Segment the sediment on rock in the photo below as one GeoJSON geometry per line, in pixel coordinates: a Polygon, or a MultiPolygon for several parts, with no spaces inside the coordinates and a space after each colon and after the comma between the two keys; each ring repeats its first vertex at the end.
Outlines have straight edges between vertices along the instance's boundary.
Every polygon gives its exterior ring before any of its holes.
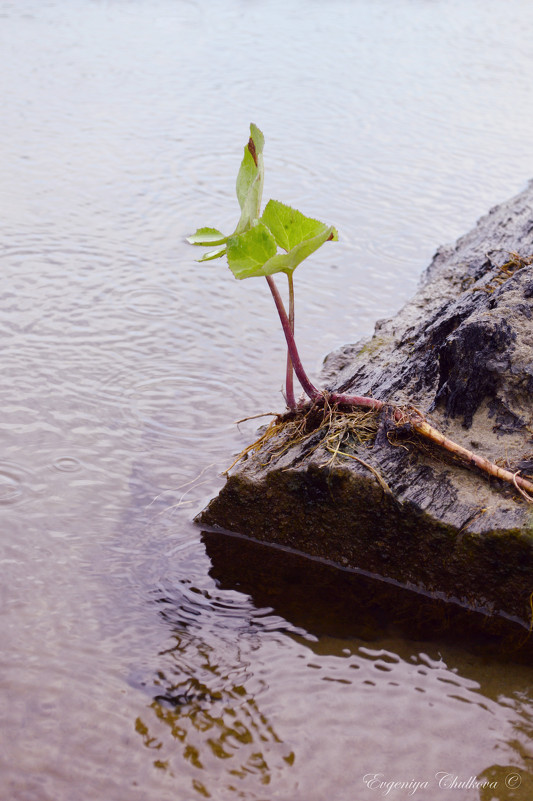
{"type": "MultiPolygon", "coordinates": [[[[390,436],[385,419],[374,439],[362,443],[348,432],[334,461],[326,441],[315,431],[284,450],[283,431],[237,466],[219,495],[199,517],[199,522],[298,550],[355,569],[361,569],[487,611],[512,616],[529,626],[533,585],[533,510],[512,487],[485,477],[419,443],[412,437],[390,436]]],[[[416,295],[393,319],[377,323],[373,338],[341,349],[325,359],[323,381],[329,391],[369,395],[394,405],[412,404],[427,414],[432,423],[449,438],[514,471],[533,472],[533,184],[515,198],[495,208],[454,245],[439,248],[416,295]]]]}

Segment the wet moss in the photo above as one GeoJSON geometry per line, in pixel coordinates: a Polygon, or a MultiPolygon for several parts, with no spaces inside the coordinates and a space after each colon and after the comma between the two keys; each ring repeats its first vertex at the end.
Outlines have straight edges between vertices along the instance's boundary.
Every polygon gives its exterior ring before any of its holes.
{"type": "Polygon", "coordinates": [[[374,354],[382,348],[382,347],[391,343],[391,338],[387,338],[374,336],[373,338],[358,351],[358,356],[365,355],[369,356],[374,354]]]}

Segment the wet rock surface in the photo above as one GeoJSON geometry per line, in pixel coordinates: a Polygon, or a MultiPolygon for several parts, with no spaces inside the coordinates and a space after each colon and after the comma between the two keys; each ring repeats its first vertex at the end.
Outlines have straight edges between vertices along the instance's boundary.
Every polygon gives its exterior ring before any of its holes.
{"type": "MultiPolygon", "coordinates": [[[[512,486],[488,478],[399,432],[383,413],[375,441],[363,445],[354,439],[343,442],[342,451],[351,455],[333,457],[316,432],[286,450],[272,442],[237,466],[219,495],[198,518],[199,524],[242,534],[253,539],[289,547],[344,567],[362,570],[486,612],[512,616],[529,627],[533,586],[533,509],[512,486]]],[[[423,276],[419,292],[393,319],[377,322],[373,337],[331,353],[325,361],[322,385],[339,392],[371,396],[395,405],[415,405],[441,432],[461,445],[512,470],[533,473],[533,265],[533,182],[523,193],[490,211],[472,231],[451,245],[440,248],[423,276]]]]}

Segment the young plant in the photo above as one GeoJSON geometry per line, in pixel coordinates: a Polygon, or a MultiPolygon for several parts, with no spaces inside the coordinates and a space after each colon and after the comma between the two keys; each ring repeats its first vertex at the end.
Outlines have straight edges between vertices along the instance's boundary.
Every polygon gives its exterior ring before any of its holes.
{"type": "MultiPolygon", "coordinates": [[[[323,392],[314,386],[303,369],[294,338],[294,298],[293,275],[296,267],[326,242],[339,239],[334,227],[305,216],[301,212],[275,200],[269,200],[261,215],[261,205],[264,177],[263,155],[264,141],[263,133],[251,123],[249,140],[244,149],[244,155],[237,178],[236,190],[241,212],[239,220],[233,233],[226,236],[217,229],[204,227],[186,240],[193,245],[217,248],[208,252],[198,260],[205,261],[226,256],[229,267],[236,278],[265,277],[273,296],[288,347],[286,382],[286,401],[292,413],[297,411],[292,379],[293,369],[305,393],[313,404],[327,404],[343,408],[364,407],[387,412],[396,423],[410,426],[412,430],[452,453],[467,464],[475,466],[490,475],[513,484],[528,502],[532,502],[533,484],[518,474],[505,469],[455,443],[433,427],[419,411],[412,407],[403,408],[389,405],[375,398],[323,392]],[[289,289],[289,313],[288,316],[273,277],[278,272],[287,274],[289,289]]],[[[298,410],[304,411],[305,406],[299,405],[298,410]]]]}
{"type": "Polygon", "coordinates": [[[327,241],[339,239],[335,228],[306,216],[299,211],[275,200],[269,200],[261,216],[261,205],[264,177],[263,155],[264,139],[262,132],[251,123],[249,140],[244,149],[244,155],[237,178],[236,190],[241,212],[241,216],[233,233],[226,236],[216,229],[207,227],[199,228],[187,241],[192,244],[217,248],[206,253],[199,261],[210,260],[226,256],[229,267],[236,278],[265,277],[274,298],[288,344],[286,379],[286,400],[290,409],[296,409],[293,384],[293,366],[305,392],[313,399],[321,394],[311,383],[302,367],[294,340],[294,291],[293,276],[295,268],[327,241]],[[289,291],[289,312],[288,317],[272,276],[280,271],[287,275],[289,291]]]}

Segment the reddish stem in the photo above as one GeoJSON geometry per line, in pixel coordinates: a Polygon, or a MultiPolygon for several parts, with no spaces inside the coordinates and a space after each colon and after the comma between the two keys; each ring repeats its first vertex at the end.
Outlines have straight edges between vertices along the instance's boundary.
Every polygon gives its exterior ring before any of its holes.
{"type": "Polygon", "coordinates": [[[330,393],[328,396],[329,401],[335,404],[350,406],[358,406],[370,408],[377,410],[381,410],[384,405],[383,401],[365,396],[353,396],[334,393],[330,393]]]}
{"type": "MultiPolygon", "coordinates": [[[[293,366],[289,351],[287,354],[286,377],[286,399],[288,407],[292,410],[296,410],[296,404],[294,392],[293,377],[293,366]]],[[[293,272],[287,274],[289,291],[289,322],[294,337],[295,325],[294,289],[293,278],[293,272]]]]}
{"type": "Polygon", "coordinates": [[[282,326],[288,348],[289,355],[297,377],[304,391],[311,400],[316,400],[323,395],[312,383],[308,377],[302,365],[294,338],[289,319],[288,317],[280,295],[272,276],[265,276],[272,294],[282,326]]]}

